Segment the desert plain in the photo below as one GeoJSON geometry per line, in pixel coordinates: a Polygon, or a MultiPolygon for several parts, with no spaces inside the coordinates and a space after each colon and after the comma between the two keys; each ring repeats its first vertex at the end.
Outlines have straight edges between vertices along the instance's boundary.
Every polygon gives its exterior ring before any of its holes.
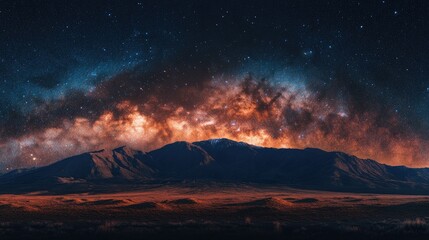
{"type": "Polygon", "coordinates": [[[429,237],[429,196],[354,193],[305,190],[286,187],[240,184],[179,183],[164,185],[146,185],[121,187],[121,191],[116,191],[113,185],[109,190],[78,193],[65,193],[34,192],[18,194],[0,194],[0,239],[182,239],[342,239],[424,239],[429,237]]]}

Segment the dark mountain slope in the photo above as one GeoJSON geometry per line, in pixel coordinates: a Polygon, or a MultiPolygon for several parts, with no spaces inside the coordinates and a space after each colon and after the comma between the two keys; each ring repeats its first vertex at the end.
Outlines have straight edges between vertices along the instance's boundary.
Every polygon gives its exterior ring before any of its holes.
{"type": "Polygon", "coordinates": [[[301,188],[339,191],[362,192],[396,193],[429,194],[429,168],[417,169],[384,165],[372,160],[365,160],[339,152],[330,152],[309,148],[301,150],[297,149],[286,149],[264,148],[225,139],[215,139],[193,143],[183,142],[178,142],[167,145],[159,149],[146,153],[123,147],[108,151],[104,150],[86,153],[65,159],[48,166],[24,171],[18,171],[0,176],[0,187],[8,184],[12,186],[20,183],[31,184],[43,182],[69,183],[75,181],[102,184],[109,184],[119,180],[136,183],[148,181],[178,181],[189,180],[268,184],[285,185],[301,188]]]}
{"type": "Polygon", "coordinates": [[[71,157],[65,159],[44,167],[24,171],[11,175],[7,174],[0,177],[0,182],[21,183],[38,183],[45,182],[49,183],[56,182],[69,182],[75,180],[83,180],[88,181],[105,179],[138,180],[151,178],[153,173],[152,169],[144,164],[142,160],[149,158],[146,154],[140,151],[136,151],[125,147],[121,147],[108,151],[102,150],[85,153],[71,157]]]}
{"type": "Polygon", "coordinates": [[[156,169],[157,177],[168,178],[190,178],[192,179],[198,177],[202,178],[207,176],[210,171],[208,165],[212,164],[214,160],[205,150],[198,146],[187,142],[178,142],[169,144],[157,150],[147,153],[151,158],[144,162],[154,169],[156,169]]]}

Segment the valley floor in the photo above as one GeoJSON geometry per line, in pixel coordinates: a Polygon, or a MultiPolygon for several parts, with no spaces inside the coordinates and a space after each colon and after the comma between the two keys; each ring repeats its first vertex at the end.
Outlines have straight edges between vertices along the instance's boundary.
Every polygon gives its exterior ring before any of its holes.
{"type": "Polygon", "coordinates": [[[363,239],[429,239],[429,196],[391,195],[342,193],[302,190],[280,187],[259,187],[244,185],[212,186],[181,186],[146,187],[142,189],[127,192],[105,193],[89,193],[54,195],[39,192],[19,195],[5,194],[0,195],[0,239],[163,239],[269,239],[363,239]]]}

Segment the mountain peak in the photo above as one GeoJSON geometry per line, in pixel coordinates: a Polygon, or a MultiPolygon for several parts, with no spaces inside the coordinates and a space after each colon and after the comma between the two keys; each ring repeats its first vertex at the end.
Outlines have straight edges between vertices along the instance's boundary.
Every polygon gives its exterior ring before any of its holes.
{"type": "Polygon", "coordinates": [[[121,151],[127,149],[128,149],[130,148],[125,145],[121,146],[120,146],[113,149],[112,151],[121,151]]]}
{"type": "Polygon", "coordinates": [[[185,141],[179,141],[169,144],[165,145],[168,146],[173,147],[171,146],[185,147],[189,150],[190,149],[193,147],[197,147],[194,145],[193,144],[193,143],[185,141]]]}
{"type": "Polygon", "coordinates": [[[325,153],[327,151],[321,150],[323,149],[309,147],[307,148],[303,149],[307,151],[316,152],[325,153]]]}
{"type": "Polygon", "coordinates": [[[244,142],[240,142],[236,141],[226,138],[213,138],[215,139],[210,139],[202,141],[195,142],[192,144],[201,145],[209,145],[213,147],[223,148],[227,147],[236,146],[252,146],[249,144],[244,142]]]}
{"type": "Polygon", "coordinates": [[[111,157],[113,155],[118,154],[123,155],[127,155],[131,156],[141,153],[139,154],[143,154],[145,153],[138,150],[136,150],[125,145],[117,147],[114,148],[102,149],[97,150],[88,152],[85,154],[88,154],[94,157],[95,156],[101,156],[107,158],[111,157]]]}
{"type": "Polygon", "coordinates": [[[105,151],[105,149],[98,149],[100,150],[96,150],[88,152],[86,153],[92,154],[96,154],[101,153],[105,151]]]}

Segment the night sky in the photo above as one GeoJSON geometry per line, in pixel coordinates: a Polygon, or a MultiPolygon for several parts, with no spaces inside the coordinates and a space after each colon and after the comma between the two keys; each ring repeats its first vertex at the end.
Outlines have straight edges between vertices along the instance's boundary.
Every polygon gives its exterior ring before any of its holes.
{"type": "Polygon", "coordinates": [[[389,164],[417,167],[429,166],[429,2],[424,0],[318,1],[123,1],[60,1],[0,0],[0,173],[20,167],[41,166],[68,156],[86,151],[125,145],[147,151],[174,141],[192,141],[224,137],[263,146],[300,148],[311,147],[340,151],[389,164]]]}

